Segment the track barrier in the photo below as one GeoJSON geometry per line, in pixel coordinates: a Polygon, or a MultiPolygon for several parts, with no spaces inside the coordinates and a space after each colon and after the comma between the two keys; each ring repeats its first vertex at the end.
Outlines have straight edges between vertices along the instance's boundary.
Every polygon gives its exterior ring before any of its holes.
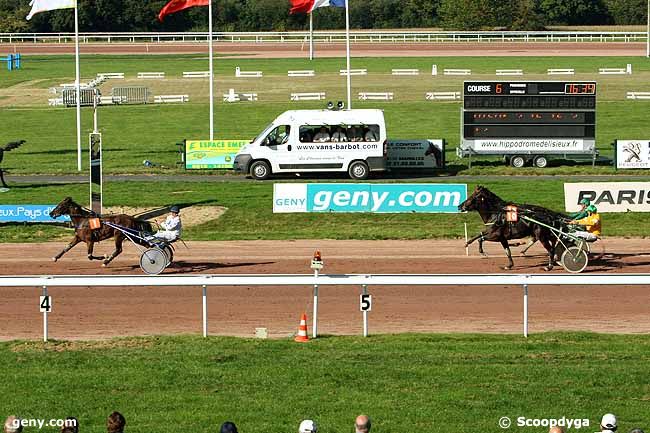
{"type": "Polygon", "coordinates": [[[642,92],[628,91],[626,95],[626,99],[630,99],[637,100],[635,99],[642,100],[649,100],[650,98],[650,92],[642,92]]]}
{"type": "Polygon", "coordinates": [[[495,72],[497,76],[520,76],[524,74],[523,70],[521,69],[497,69],[495,72]]]}
{"type": "MultiPolygon", "coordinates": [[[[350,69],[350,76],[355,76],[366,75],[368,74],[367,69],[350,69]]],[[[340,71],[340,75],[343,76],[347,76],[349,72],[345,69],[341,69],[340,71]]]]}
{"type": "Polygon", "coordinates": [[[626,68],[600,68],[599,70],[599,74],[604,75],[631,75],[632,73],[632,65],[627,63],[626,68]]]}
{"type": "Polygon", "coordinates": [[[208,71],[190,71],[186,72],[183,72],[182,75],[183,78],[209,78],[210,76],[210,72],[208,71]]]}
{"type": "Polygon", "coordinates": [[[7,65],[7,70],[10,71],[14,70],[21,69],[21,58],[22,60],[21,54],[9,54],[5,57],[0,57],[0,62],[5,61],[7,65]]]}
{"type": "Polygon", "coordinates": [[[181,95],[158,95],[154,96],[154,103],[184,103],[189,102],[189,95],[183,94],[181,95]]]}
{"type": "Polygon", "coordinates": [[[315,101],[322,100],[326,99],[326,92],[315,92],[313,93],[290,93],[290,101],[315,101]]]}
{"type": "Polygon", "coordinates": [[[235,76],[238,78],[261,78],[263,75],[262,71],[242,71],[238,65],[235,70],[235,76]]]}
{"type": "Polygon", "coordinates": [[[411,76],[415,76],[419,75],[419,69],[392,69],[391,74],[394,75],[401,76],[399,75],[411,76]]]}
{"type": "Polygon", "coordinates": [[[287,75],[289,76],[287,77],[314,77],[315,75],[315,71],[313,70],[296,70],[294,71],[288,71],[287,75]]]}
{"type": "MultiPolygon", "coordinates": [[[[528,300],[530,287],[536,286],[563,285],[589,286],[626,285],[649,286],[650,274],[483,274],[456,274],[452,275],[430,274],[345,274],[337,275],[319,274],[316,268],[313,275],[305,274],[221,274],[137,276],[120,275],[116,276],[0,276],[0,287],[12,287],[41,288],[40,309],[43,314],[43,340],[48,341],[48,315],[52,310],[52,299],[48,294],[48,287],[113,287],[117,286],[138,287],[177,286],[202,288],[203,337],[208,337],[207,304],[207,287],[235,286],[239,287],[262,286],[301,286],[314,288],[314,314],[312,318],[315,331],[317,322],[318,290],[319,286],[355,286],[361,288],[360,308],[364,312],[371,311],[368,287],[375,286],[518,286],[523,289],[523,334],[526,338],[529,333],[528,300]]],[[[363,325],[367,331],[367,318],[363,325]]]]}
{"type": "Polygon", "coordinates": [[[460,92],[450,91],[452,92],[428,92],[424,95],[426,100],[457,100],[461,99],[460,92]]]}
{"type": "Polygon", "coordinates": [[[359,92],[358,96],[360,101],[361,100],[393,100],[394,96],[393,92],[359,92]]]}
{"type": "Polygon", "coordinates": [[[444,75],[471,75],[471,69],[444,69],[444,72],[443,70],[444,75]]]}
{"type": "Polygon", "coordinates": [[[137,78],[140,79],[164,79],[165,77],[165,72],[138,72],[137,74],[137,78]]]}
{"type": "Polygon", "coordinates": [[[575,73],[575,69],[569,68],[565,69],[548,69],[547,71],[547,75],[574,75],[575,73]]]}

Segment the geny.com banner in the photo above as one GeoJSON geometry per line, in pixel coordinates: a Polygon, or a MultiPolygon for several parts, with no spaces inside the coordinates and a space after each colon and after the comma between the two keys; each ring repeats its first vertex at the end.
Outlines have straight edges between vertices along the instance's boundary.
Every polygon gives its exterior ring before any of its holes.
{"type": "Polygon", "coordinates": [[[324,212],[366,212],[389,213],[417,212],[426,213],[458,213],[458,205],[467,199],[467,184],[361,184],[339,183],[317,184],[279,183],[274,185],[273,209],[274,213],[324,212]]]}

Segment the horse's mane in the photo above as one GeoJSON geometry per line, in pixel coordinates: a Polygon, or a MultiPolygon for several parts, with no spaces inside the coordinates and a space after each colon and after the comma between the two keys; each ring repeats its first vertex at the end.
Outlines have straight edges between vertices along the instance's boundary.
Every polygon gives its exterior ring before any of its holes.
{"type": "Polygon", "coordinates": [[[490,200],[501,207],[498,212],[500,213],[505,212],[505,206],[515,206],[520,214],[528,216],[546,224],[555,225],[568,217],[565,214],[551,210],[542,206],[523,203],[507,202],[485,187],[480,186],[481,192],[490,200]]]}

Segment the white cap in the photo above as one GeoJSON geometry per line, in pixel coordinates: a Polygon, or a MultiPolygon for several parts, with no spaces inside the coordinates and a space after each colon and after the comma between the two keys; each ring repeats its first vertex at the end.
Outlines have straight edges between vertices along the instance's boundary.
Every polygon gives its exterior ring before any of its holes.
{"type": "Polygon", "coordinates": [[[299,433],[315,433],[317,432],[317,428],[316,423],[312,420],[306,419],[308,420],[303,420],[300,424],[299,429],[299,433]]]}
{"type": "Polygon", "coordinates": [[[603,415],[601,422],[601,427],[605,429],[613,431],[616,430],[617,426],[617,420],[614,414],[608,414],[610,413],[603,415]]]}

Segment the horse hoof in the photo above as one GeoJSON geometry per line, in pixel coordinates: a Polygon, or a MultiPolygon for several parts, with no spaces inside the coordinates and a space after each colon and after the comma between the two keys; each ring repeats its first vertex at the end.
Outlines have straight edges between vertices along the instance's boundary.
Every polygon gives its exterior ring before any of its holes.
{"type": "Polygon", "coordinates": [[[512,266],[504,266],[503,269],[504,270],[508,271],[512,269],[512,266]]]}
{"type": "Polygon", "coordinates": [[[103,262],[102,267],[107,267],[108,265],[108,263],[104,263],[103,262]]]}
{"type": "Polygon", "coordinates": [[[57,262],[58,259],[55,257],[53,257],[52,260],[53,262],[57,262]]]}
{"type": "Polygon", "coordinates": [[[547,266],[543,268],[545,271],[551,271],[554,269],[551,267],[547,266]]]}

